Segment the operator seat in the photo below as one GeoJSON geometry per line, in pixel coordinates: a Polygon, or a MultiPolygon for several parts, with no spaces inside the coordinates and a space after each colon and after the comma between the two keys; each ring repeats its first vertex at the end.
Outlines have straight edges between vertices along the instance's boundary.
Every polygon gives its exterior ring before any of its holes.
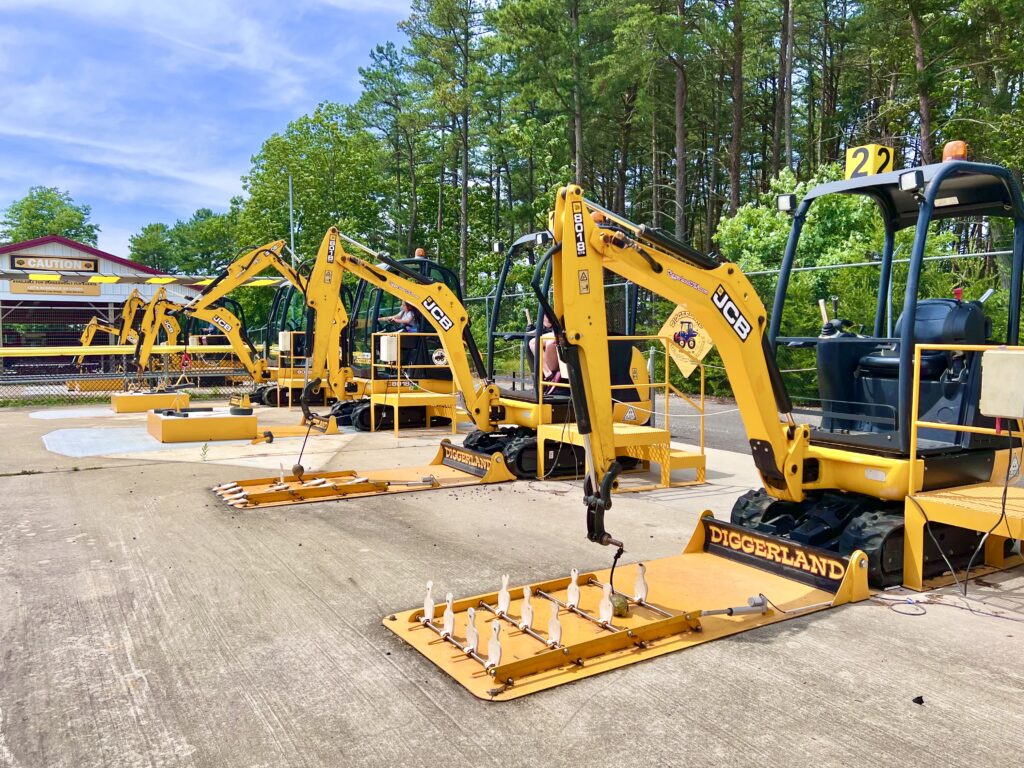
{"type": "MultiPolygon", "coordinates": [[[[610,331],[608,342],[610,377],[612,386],[622,386],[622,389],[612,389],[612,395],[615,400],[629,403],[641,401],[641,396],[637,388],[632,385],[631,369],[635,344],[631,339],[615,339],[616,333],[610,331]]],[[[531,372],[531,378],[534,384],[531,388],[514,391],[502,388],[502,396],[521,401],[536,403],[540,401],[536,386],[538,375],[537,360],[527,347],[526,356],[531,372]]],[[[571,393],[567,387],[557,387],[552,393],[544,395],[544,402],[571,404],[571,393]]],[[[563,382],[568,381],[568,373],[564,362],[559,358],[563,382]]]]}
{"type": "MultiPolygon", "coordinates": [[[[914,342],[920,344],[984,344],[991,337],[991,322],[978,302],[962,302],[955,299],[929,299],[918,302],[914,330],[914,342]]],[[[899,377],[899,349],[895,347],[880,347],[859,360],[857,376],[894,379],[899,377]]],[[[936,381],[951,367],[952,353],[940,350],[926,350],[921,352],[921,379],[936,381]]],[[[901,333],[904,317],[901,312],[896,325],[896,335],[901,333]]]]}

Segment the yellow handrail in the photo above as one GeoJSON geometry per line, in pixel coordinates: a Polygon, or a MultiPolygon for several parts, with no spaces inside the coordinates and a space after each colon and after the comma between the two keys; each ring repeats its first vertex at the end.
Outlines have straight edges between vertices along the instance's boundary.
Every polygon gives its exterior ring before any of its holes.
{"type": "MultiPolygon", "coordinates": [[[[1007,430],[919,420],[922,351],[981,352],[998,349],[1024,352],[1024,346],[990,345],[922,344],[915,346],[911,416],[911,429],[909,447],[909,456],[913,471],[908,473],[908,495],[912,495],[921,490],[922,483],[918,482],[918,468],[923,466],[923,461],[917,457],[918,432],[919,428],[944,430],[954,432],[997,436],[1008,433],[1011,438],[1015,435],[1012,429],[1007,430]]],[[[1020,420],[1015,420],[1018,424],[1017,437],[1024,435],[1020,420]]],[[[923,479],[923,470],[920,474],[923,479]]]]}

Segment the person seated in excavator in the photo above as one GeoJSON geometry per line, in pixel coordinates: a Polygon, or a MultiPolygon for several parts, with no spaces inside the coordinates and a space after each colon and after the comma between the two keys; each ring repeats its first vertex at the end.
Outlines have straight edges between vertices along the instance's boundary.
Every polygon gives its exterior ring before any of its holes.
{"type": "MultiPolygon", "coordinates": [[[[550,384],[561,382],[561,364],[558,356],[557,345],[552,328],[551,318],[545,312],[542,323],[543,328],[540,338],[544,350],[541,357],[542,369],[542,382],[550,384]]],[[[527,343],[529,351],[534,360],[538,360],[537,349],[538,336],[532,336],[527,343]]],[[[550,395],[555,393],[558,387],[550,386],[545,391],[545,395],[550,395]]]]}
{"type": "Polygon", "coordinates": [[[382,321],[397,324],[399,327],[398,332],[414,333],[418,333],[420,329],[420,318],[416,309],[409,302],[402,300],[398,313],[387,317],[381,318],[382,321]]]}
{"type": "MultiPolygon", "coordinates": [[[[420,333],[422,325],[420,316],[416,308],[410,302],[402,300],[399,311],[394,315],[381,318],[381,322],[388,322],[400,326],[397,331],[409,333],[420,333]]],[[[418,259],[426,259],[424,247],[417,247],[414,253],[414,257],[418,259]]]]}

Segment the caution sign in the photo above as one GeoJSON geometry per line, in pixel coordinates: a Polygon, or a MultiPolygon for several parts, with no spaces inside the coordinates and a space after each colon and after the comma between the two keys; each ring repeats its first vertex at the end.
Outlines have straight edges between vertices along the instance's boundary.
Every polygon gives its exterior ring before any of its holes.
{"type": "Polygon", "coordinates": [[[697,367],[697,363],[705,357],[713,346],[710,336],[704,328],[694,317],[685,305],[678,305],[660,329],[659,335],[670,340],[668,344],[669,355],[684,377],[689,377],[697,367]]]}

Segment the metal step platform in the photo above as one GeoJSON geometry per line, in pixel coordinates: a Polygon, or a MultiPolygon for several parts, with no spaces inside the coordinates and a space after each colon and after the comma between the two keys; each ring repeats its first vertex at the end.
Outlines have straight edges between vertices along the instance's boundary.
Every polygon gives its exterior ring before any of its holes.
{"type": "MultiPolygon", "coordinates": [[[[615,423],[614,428],[616,455],[633,457],[643,462],[645,469],[655,463],[659,468],[659,482],[655,484],[620,486],[619,492],[635,492],[663,488],[688,486],[702,484],[706,481],[706,457],[702,451],[692,451],[671,445],[669,431],[665,429],[621,423],[615,423]],[[672,472],[680,470],[694,470],[694,478],[687,480],[672,480],[672,472]]],[[[576,424],[549,424],[540,426],[537,431],[538,449],[538,477],[545,477],[545,461],[551,449],[544,448],[547,442],[561,442],[583,447],[584,440],[576,424]]]]}
{"type": "MultiPolygon", "coordinates": [[[[396,391],[384,393],[373,393],[370,398],[372,408],[382,407],[392,409],[394,417],[393,421],[395,436],[400,434],[400,415],[399,411],[403,408],[425,408],[427,420],[426,424],[430,425],[432,417],[438,417],[450,419],[452,435],[457,433],[457,423],[460,412],[455,394],[450,394],[420,391],[396,391]]],[[[371,419],[371,431],[375,431],[375,419],[371,419]]]]}
{"type": "Polygon", "coordinates": [[[984,546],[970,575],[975,576],[1024,564],[1024,556],[1006,554],[1007,539],[1024,539],[1024,487],[1012,484],[1006,488],[1005,514],[1003,514],[1003,483],[987,482],[933,491],[920,492],[908,497],[905,503],[904,574],[904,587],[920,591],[952,583],[955,576],[951,574],[926,580],[923,576],[925,541],[928,536],[926,524],[946,524],[982,533],[991,532],[985,540],[984,546]]]}

